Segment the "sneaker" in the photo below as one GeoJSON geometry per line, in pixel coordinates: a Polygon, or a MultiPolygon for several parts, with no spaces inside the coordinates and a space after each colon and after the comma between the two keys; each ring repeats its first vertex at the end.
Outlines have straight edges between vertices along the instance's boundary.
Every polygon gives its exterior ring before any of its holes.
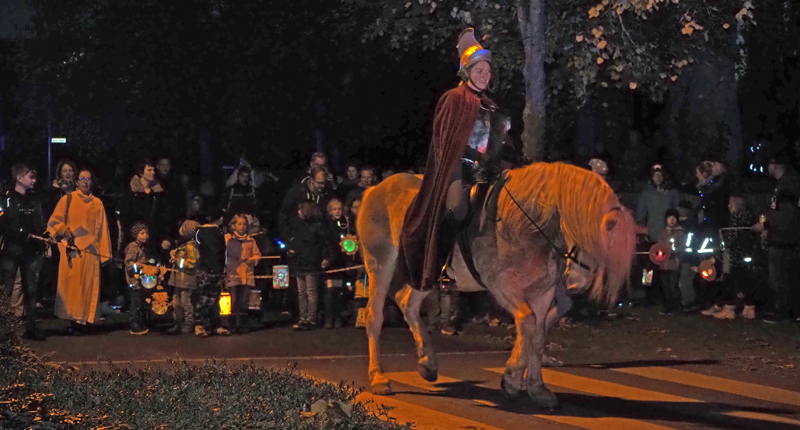
{"type": "Polygon", "coordinates": [[[231,334],[230,331],[223,327],[219,327],[214,330],[214,334],[222,336],[228,336],[231,334]]]}
{"type": "Polygon", "coordinates": [[[735,306],[731,305],[725,305],[722,310],[712,315],[718,319],[728,319],[730,320],[735,319],[736,312],[735,311],[735,306]]]}
{"type": "Polygon", "coordinates": [[[129,333],[132,335],[143,335],[148,333],[149,332],[149,328],[143,325],[137,323],[133,323],[130,328],[129,333]]]}
{"type": "Polygon", "coordinates": [[[542,354],[542,367],[561,367],[563,366],[563,362],[550,356],[542,354]]]}
{"type": "Polygon", "coordinates": [[[755,319],[756,317],[755,306],[753,305],[746,306],[743,308],[741,315],[744,319],[755,319]]]}
{"type": "Polygon", "coordinates": [[[702,311],[701,310],[701,315],[712,316],[722,311],[723,309],[722,307],[715,305],[713,305],[713,306],[709,308],[702,311]]]}
{"type": "Polygon", "coordinates": [[[99,309],[100,312],[103,316],[119,314],[120,310],[119,309],[115,309],[110,305],[108,301],[105,301],[100,304],[99,309]]]}
{"type": "Polygon", "coordinates": [[[456,328],[451,324],[449,323],[445,323],[442,327],[440,332],[444,335],[450,336],[455,335],[458,333],[456,328]]]}
{"type": "Polygon", "coordinates": [[[207,338],[209,335],[208,331],[203,326],[197,325],[194,329],[194,334],[199,337],[202,338],[207,338]]]}

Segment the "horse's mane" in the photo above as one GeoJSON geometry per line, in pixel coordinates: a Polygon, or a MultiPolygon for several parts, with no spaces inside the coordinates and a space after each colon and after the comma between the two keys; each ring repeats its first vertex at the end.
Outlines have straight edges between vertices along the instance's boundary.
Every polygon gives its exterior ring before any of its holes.
{"type": "MultiPolygon", "coordinates": [[[[592,298],[612,303],[628,279],[635,248],[634,222],[630,213],[621,206],[617,197],[605,181],[596,173],[575,166],[559,163],[536,163],[510,172],[506,187],[527,214],[543,229],[555,214],[560,218],[560,229],[567,243],[579,245],[581,254],[588,254],[596,264],[593,268],[594,281],[590,285],[592,298]]],[[[498,216],[500,220],[500,233],[505,238],[517,238],[530,235],[524,232],[537,233],[536,229],[506,193],[502,192],[498,200],[498,216]]]]}

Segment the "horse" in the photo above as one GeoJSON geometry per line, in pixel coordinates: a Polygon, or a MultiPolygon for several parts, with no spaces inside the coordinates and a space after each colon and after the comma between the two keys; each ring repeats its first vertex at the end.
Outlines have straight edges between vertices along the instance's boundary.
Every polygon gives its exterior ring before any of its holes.
{"type": "MultiPolygon", "coordinates": [[[[470,250],[471,268],[457,245],[454,250],[447,272],[456,282],[458,291],[483,291],[484,284],[495,300],[515,318],[516,340],[501,381],[502,392],[508,399],[517,399],[527,392],[537,406],[550,409],[558,406],[558,399],[544,384],[541,372],[545,333],[545,317],[552,306],[556,282],[565,282],[572,288],[588,292],[594,299],[612,304],[628,279],[635,250],[635,224],[629,211],[625,209],[607,183],[596,173],[567,164],[536,163],[507,172],[505,183],[496,198],[496,216],[487,216],[488,210],[470,217],[461,233],[466,235],[470,250]],[[473,277],[476,270],[482,282],[473,277]]],[[[380,338],[385,300],[390,294],[401,309],[415,340],[419,375],[432,383],[438,378],[438,365],[431,339],[419,313],[422,302],[431,289],[412,289],[398,268],[398,245],[406,211],[419,190],[422,177],[409,174],[397,174],[366,190],[357,222],[357,229],[368,277],[369,295],[366,320],[370,359],[368,372],[373,393],[381,395],[392,394],[390,383],[383,372],[380,359],[380,338]]]]}

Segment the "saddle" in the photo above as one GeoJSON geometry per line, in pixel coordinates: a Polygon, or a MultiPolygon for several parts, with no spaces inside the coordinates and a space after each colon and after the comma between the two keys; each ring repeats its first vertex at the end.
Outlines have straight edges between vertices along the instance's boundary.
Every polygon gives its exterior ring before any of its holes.
{"type": "Polygon", "coordinates": [[[497,204],[499,196],[507,179],[507,170],[490,181],[480,181],[471,187],[469,195],[469,209],[467,217],[450,233],[456,235],[451,248],[446,250],[448,254],[443,266],[440,281],[445,290],[454,288],[456,282],[447,276],[447,268],[451,266],[456,247],[461,253],[471,276],[483,289],[488,289],[482,280],[480,274],[475,266],[468,227],[474,222],[475,216],[479,217],[479,232],[483,232],[489,222],[493,223],[497,221],[497,204]]]}

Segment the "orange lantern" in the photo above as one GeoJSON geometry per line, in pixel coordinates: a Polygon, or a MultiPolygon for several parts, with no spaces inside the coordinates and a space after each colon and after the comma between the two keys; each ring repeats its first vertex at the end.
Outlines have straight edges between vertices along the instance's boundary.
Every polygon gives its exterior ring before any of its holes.
{"type": "Polygon", "coordinates": [[[714,281],[717,277],[717,270],[713,261],[711,260],[705,260],[698,265],[698,271],[701,275],[704,280],[710,282],[714,281]]]}

